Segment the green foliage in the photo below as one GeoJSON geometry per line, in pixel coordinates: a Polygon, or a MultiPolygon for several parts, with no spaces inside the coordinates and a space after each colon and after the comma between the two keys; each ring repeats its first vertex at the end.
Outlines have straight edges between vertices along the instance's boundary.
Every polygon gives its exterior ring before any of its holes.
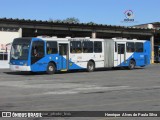
{"type": "Polygon", "coordinates": [[[51,18],[50,17],[49,22],[58,22],[71,23],[80,23],[79,19],[74,17],[70,17],[72,18],[67,18],[63,20],[58,19],[54,20],[51,18]]]}
{"type": "Polygon", "coordinates": [[[63,21],[63,22],[70,23],[79,23],[80,22],[78,18],[72,17],[71,18],[67,18],[64,20],[63,21]]]}
{"type": "MultiPolygon", "coordinates": [[[[75,23],[80,23],[80,20],[79,19],[74,17],[69,17],[71,18],[67,18],[63,20],[57,19],[53,20],[55,19],[50,18],[49,21],[50,22],[64,23],[72,23],[77,24],[75,23]]],[[[94,22],[90,21],[91,22],[87,22],[86,24],[91,25],[98,25],[94,22]]]]}
{"type": "Polygon", "coordinates": [[[88,22],[87,24],[92,25],[96,25],[96,23],[95,23],[91,21],[92,22],[88,22]]]}

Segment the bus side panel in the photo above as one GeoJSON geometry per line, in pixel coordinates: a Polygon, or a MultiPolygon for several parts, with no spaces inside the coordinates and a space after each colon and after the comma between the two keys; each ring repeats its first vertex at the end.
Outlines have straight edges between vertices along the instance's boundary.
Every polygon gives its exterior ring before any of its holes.
{"type": "Polygon", "coordinates": [[[95,66],[96,68],[100,68],[104,67],[104,54],[102,53],[81,53],[79,54],[74,54],[70,55],[69,68],[72,69],[86,69],[87,67],[88,62],[89,60],[93,60],[95,62],[95,66]]]}
{"type": "Polygon", "coordinates": [[[146,41],[144,44],[145,58],[145,64],[147,65],[151,64],[151,45],[150,41],[146,41]]]}
{"type": "Polygon", "coordinates": [[[47,67],[49,62],[56,62],[54,63],[58,66],[56,66],[58,71],[59,67],[57,63],[58,63],[58,56],[60,55],[56,54],[53,54],[55,55],[47,55],[35,63],[31,65],[31,71],[35,72],[42,71],[47,71],[47,67]]]}
{"type": "Polygon", "coordinates": [[[81,63],[82,62],[74,62],[70,60],[69,61],[69,70],[80,69],[86,69],[82,66],[85,66],[82,64],[85,64],[85,62],[81,63]]]}
{"type": "Polygon", "coordinates": [[[150,50],[151,45],[150,47],[150,41],[145,41],[143,47],[144,45],[144,52],[140,52],[139,54],[139,52],[135,52],[134,54],[134,58],[136,61],[136,66],[142,66],[149,65],[150,64],[151,52],[150,54],[151,48],[150,50]]]}
{"type": "Polygon", "coordinates": [[[143,66],[151,64],[150,63],[150,55],[151,57],[150,48],[150,43],[151,42],[148,41],[144,42],[144,52],[139,52],[129,53],[131,54],[127,53],[126,54],[126,61],[124,61],[119,65],[117,66],[128,66],[130,62],[131,59],[135,59],[136,62],[136,66],[143,66]]]}
{"type": "Polygon", "coordinates": [[[133,59],[134,59],[136,63],[136,66],[143,66],[148,65],[144,62],[146,61],[145,58],[146,55],[145,52],[139,52],[141,53],[135,52],[134,53],[130,55],[130,56],[128,55],[130,54],[126,55],[130,57],[127,57],[125,62],[124,60],[120,65],[117,66],[125,66],[123,67],[129,66],[129,64],[132,58],[133,59]]]}
{"type": "Polygon", "coordinates": [[[136,61],[136,66],[145,66],[150,64],[150,56],[151,58],[150,49],[151,51],[150,46],[150,42],[149,41],[145,41],[144,44],[144,52],[140,52],[139,54],[139,52],[135,52],[134,54],[134,58],[136,61]]]}
{"type": "Polygon", "coordinates": [[[136,62],[136,66],[145,66],[145,56],[144,52],[139,52],[141,53],[136,52],[133,54],[133,58],[134,58],[136,62]]]}
{"type": "Polygon", "coordinates": [[[82,53],[75,54],[73,53],[69,55],[69,68],[70,70],[77,69],[83,69],[87,67],[83,67],[88,63],[84,61],[82,63],[82,56],[83,58],[82,53]]]}

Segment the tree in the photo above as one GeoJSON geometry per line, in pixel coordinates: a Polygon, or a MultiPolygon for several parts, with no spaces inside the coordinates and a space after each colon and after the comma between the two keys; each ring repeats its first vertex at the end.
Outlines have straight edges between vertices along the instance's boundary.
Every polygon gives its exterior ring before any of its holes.
{"type": "Polygon", "coordinates": [[[53,22],[53,19],[51,18],[50,17],[48,21],[50,22],[53,22]]]}
{"type": "Polygon", "coordinates": [[[49,22],[62,22],[62,20],[58,19],[54,20],[51,18],[49,18],[49,22]]]}
{"type": "Polygon", "coordinates": [[[51,18],[50,17],[49,22],[59,22],[72,23],[80,23],[79,19],[74,17],[70,17],[72,18],[67,18],[63,20],[58,19],[54,20],[51,18]]]}
{"type": "Polygon", "coordinates": [[[88,22],[87,24],[92,25],[96,25],[96,23],[95,23],[91,21],[92,22],[88,22]]]}
{"type": "Polygon", "coordinates": [[[70,23],[79,23],[80,22],[78,18],[72,17],[71,18],[67,18],[64,20],[63,21],[63,22],[70,23]]]}
{"type": "Polygon", "coordinates": [[[62,20],[58,19],[54,20],[52,21],[54,22],[62,22],[62,20]]]}

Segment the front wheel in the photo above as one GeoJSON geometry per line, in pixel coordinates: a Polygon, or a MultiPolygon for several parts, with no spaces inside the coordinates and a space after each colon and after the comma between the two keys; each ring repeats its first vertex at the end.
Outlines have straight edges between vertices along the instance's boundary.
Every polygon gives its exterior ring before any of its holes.
{"type": "Polygon", "coordinates": [[[131,71],[132,70],[134,69],[136,64],[134,60],[130,60],[130,62],[128,67],[131,71]]]}
{"type": "Polygon", "coordinates": [[[54,74],[56,69],[54,64],[53,63],[49,63],[47,67],[47,73],[50,74],[54,74]]]}
{"type": "Polygon", "coordinates": [[[89,72],[93,72],[95,68],[95,64],[91,61],[89,61],[87,65],[87,71],[89,72]]]}

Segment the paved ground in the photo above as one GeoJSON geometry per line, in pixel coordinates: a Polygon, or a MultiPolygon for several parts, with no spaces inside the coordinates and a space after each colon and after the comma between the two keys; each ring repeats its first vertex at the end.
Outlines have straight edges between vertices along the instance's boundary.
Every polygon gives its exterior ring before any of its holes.
{"type": "MultiPolygon", "coordinates": [[[[143,68],[138,68],[134,70],[113,70],[109,69],[105,70],[100,70],[90,73],[84,71],[78,72],[58,73],[53,75],[41,74],[31,75],[24,73],[17,73],[2,69],[0,71],[0,111],[49,111],[106,111],[144,111],[142,110],[151,111],[160,111],[160,64],[156,64],[143,68]]],[[[51,118],[54,120],[66,120],[72,119],[74,120],[82,118],[51,118]]],[[[94,120],[109,120],[106,118],[83,118],[85,120],[89,119],[94,120]]],[[[128,120],[128,118],[118,118],[119,120],[128,120]]],[[[129,120],[136,120],[139,118],[129,118],[129,120]]],[[[140,118],[145,120],[149,120],[152,118],[140,118]]],[[[109,118],[113,120],[117,118],[109,118]]],[[[38,118],[34,120],[39,120],[38,118]]]]}

